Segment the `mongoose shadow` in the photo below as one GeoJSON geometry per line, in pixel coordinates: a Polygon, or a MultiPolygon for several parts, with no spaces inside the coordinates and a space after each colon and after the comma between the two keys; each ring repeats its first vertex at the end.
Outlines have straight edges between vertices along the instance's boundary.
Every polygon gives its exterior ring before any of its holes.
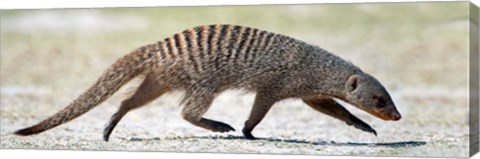
{"type": "MultiPolygon", "coordinates": [[[[256,140],[262,141],[275,142],[281,142],[293,144],[306,144],[313,145],[336,146],[354,146],[377,147],[399,148],[408,147],[416,147],[425,145],[428,143],[425,141],[406,141],[390,142],[374,143],[352,142],[346,142],[324,141],[319,140],[313,141],[298,139],[289,139],[271,138],[269,137],[265,138],[261,137],[257,137],[256,140]]],[[[249,140],[241,136],[227,135],[229,136],[201,136],[181,137],[178,139],[203,139],[226,140],[249,140]]],[[[149,141],[161,141],[162,139],[157,137],[155,138],[141,138],[133,137],[129,139],[125,138],[121,138],[119,139],[130,141],[140,142],[149,141]]]]}

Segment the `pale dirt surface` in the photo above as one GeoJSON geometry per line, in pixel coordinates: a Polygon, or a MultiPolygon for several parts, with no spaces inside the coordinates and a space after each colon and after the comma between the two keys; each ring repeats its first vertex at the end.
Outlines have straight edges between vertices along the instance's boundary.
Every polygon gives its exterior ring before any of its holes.
{"type": "Polygon", "coordinates": [[[18,11],[1,11],[1,31],[0,148],[5,149],[52,149],[199,152],[292,154],[336,155],[398,156],[466,157],[469,147],[467,67],[468,61],[467,46],[468,20],[465,3],[435,3],[437,4],[341,5],[244,7],[172,8],[82,10],[18,11]],[[165,95],[147,106],[129,113],[115,129],[109,142],[102,141],[103,128],[121,101],[123,93],[138,84],[138,80],[132,82],[103,104],[73,121],[41,134],[28,137],[12,136],[13,131],[33,124],[51,115],[64,107],[92,84],[103,70],[117,58],[139,46],[159,40],[174,33],[196,25],[212,23],[230,23],[252,26],[292,36],[323,47],[352,62],[378,78],[386,86],[403,116],[402,120],[395,122],[382,121],[345,103],[346,108],[377,130],[378,136],[363,132],[334,119],[314,111],[299,101],[294,99],[278,103],[252,133],[261,139],[253,141],[243,139],[240,131],[253,103],[254,94],[235,91],[227,92],[217,98],[205,117],[225,122],[234,127],[237,131],[224,134],[210,132],[189,124],[180,117],[179,99],[181,92],[165,95]]]}

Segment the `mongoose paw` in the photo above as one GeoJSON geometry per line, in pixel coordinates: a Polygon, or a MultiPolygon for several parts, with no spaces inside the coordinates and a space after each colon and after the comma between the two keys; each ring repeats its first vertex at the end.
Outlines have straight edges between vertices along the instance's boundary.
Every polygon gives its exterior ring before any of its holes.
{"type": "Polygon", "coordinates": [[[376,131],[371,127],[371,126],[360,120],[356,120],[352,122],[347,122],[347,125],[350,125],[355,127],[356,128],[364,131],[367,132],[374,134],[376,137],[377,135],[376,131]]]}
{"type": "Polygon", "coordinates": [[[111,133],[111,130],[108,129],[108,126],[104,131],[103,136],[103,140],[108,142],[109,141],[109,137],[111,133]]]}
{"type": "Polygon", "coordinates": [[[256,140],[257,138],[252,135],[251,132],[245,131],[247,130],[242,130],[242,132],[245,138],[249,140],[256,140]]]}
{"type": "Polygon", "coordinates": [[[104,128],[103,135],[103,140],[108,142],[109,141],[109,137],[113,131],[114,128],[116,124],[109,124],[104,128]]]}
{"type": "Polygon", "coordinates": [[[108,142],[109,140],[109,135],[104,135],[103,138],[104,141],[108,142]]]}
{"type": "Polygon", "coordinates": [[[221,122],[214,122],[216,123],[212,123],[211,126],[211,130],[214,132],[220,132],[222,133],[231,131],[235,131],[235,129],[229,125],[221,122]]]}

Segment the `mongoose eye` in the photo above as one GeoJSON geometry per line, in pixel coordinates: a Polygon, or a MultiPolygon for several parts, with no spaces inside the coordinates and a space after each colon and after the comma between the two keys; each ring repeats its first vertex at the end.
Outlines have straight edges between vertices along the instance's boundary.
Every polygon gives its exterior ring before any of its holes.
{"type": "Polygon", "coordinates": [[[385,101],[382,97],[378,96],[374,96],[373,99],[373,100],[377,107],[384,107],[385,105],[385,101]]]}

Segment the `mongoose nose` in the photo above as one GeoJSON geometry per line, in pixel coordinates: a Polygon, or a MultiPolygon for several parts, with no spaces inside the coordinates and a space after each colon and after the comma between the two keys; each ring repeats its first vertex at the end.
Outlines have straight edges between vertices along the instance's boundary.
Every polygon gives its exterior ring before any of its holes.
{"type": "Polygon", "coordinates": [[[401,119],[401,115],[399,114],[396,115],[395,114],[392,120],[397,121],[401,119]]]}

